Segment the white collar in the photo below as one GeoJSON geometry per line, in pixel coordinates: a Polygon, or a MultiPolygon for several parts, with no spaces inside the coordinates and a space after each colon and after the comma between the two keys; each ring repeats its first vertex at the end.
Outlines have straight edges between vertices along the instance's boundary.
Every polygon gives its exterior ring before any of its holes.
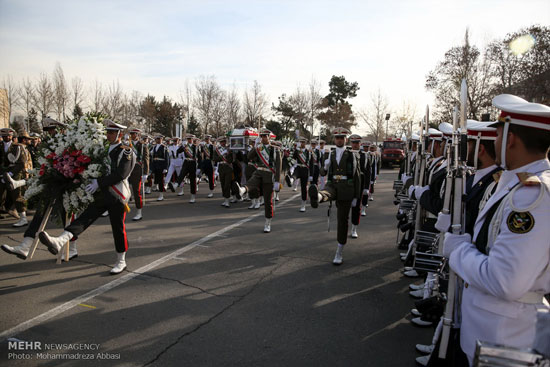
{"type": "Polygon", "coordinates": [[[494,164],[490,166],[482,169],[478,169],[475,174],[474,177],[472,185],[472,187],[474,186],[484,177],[490,172],[496,168],[497,168],[496,164],[494,164]]]}

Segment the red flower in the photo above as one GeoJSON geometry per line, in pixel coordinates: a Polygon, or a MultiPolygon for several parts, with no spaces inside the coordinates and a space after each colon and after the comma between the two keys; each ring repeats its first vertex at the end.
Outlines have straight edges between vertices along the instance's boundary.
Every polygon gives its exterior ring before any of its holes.
{"type": "Polygon", "coordinates": [[[42,164],[41,167],[39,174],[41,176],[43,176],[45,172],[45,164],[42,164]]]}
{"type": "Polygon", "coordinates": [[[85,169],[85,168],[81,166],[82,167],[77,167],[73,169],[73,173],[76,174],[74,175],[82,173],[85,169]]]}
{"type": "Polygon", "coordinates": [[[44,157],[47,159],[51,159],[55,157],[56,156],[54,152],[51,152],[48,156],[44,157]]]}
{"type": "Polygon", "coordinates": [[[81,154],[81,150],[77,150],[70,153],[70,155],[74,157],[79,156],[81,154]]]}
{"type": "Polygon", "coordinates": [[[91,158],[87,156],[82,154],[83,155],[81,155],[77,157],[77,161],[83,163],[87,163],[91,162],[91,158]]]}

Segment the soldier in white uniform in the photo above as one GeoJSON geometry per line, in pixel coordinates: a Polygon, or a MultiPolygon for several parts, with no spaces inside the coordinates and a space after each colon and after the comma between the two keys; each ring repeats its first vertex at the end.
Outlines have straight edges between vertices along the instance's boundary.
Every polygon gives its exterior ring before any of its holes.
{"type": "Polygon", "coordinates": [[[495,145],[498,163],[505,169],[498,183],[496,190],[479,214],[475,224],[473,240],[469,234],[459,235],[446,233],[444,245],[444,254],[450,257],[450,266],[464,282],[461,309],[461,347],[472,365],[477,340],[522,348],[531,347],[534,341],[537,309],[550,309],[544,297],[550,290],[550,163],[547,156],[550,145],[550,107],[526,101],[518,97],[504,94],[493,98],[493,105],[502,111],[497,124],[497,139],[495,145]]]}
{"type": "Polygon", "coordinates": [[[172,177],[175,172],[177,178],[182,170],[183,162],[183,158],[181,154],[179,155],[176,153],[181,145],[181,139],[178,137],[174,137],[172,140],[172,144],[168,147],[169,165],[168,172],[166,176],[164,181],[165,189],[167,189],[169,184],[173,193],[175,191],[173,187],[174,183],[170,181],[172,181],[172,177]]]}

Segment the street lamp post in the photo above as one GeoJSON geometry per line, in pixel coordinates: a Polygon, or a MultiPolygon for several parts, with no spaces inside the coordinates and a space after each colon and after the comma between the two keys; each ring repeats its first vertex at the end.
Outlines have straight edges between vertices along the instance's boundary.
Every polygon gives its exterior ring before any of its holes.
{"type": "Polygon", "coordinates": [[[386,132],[385,136],[387,140],[388,137],[388,123],[390,118],[390,114],[388,112],[385,117],[386,123],[386,132]]]}

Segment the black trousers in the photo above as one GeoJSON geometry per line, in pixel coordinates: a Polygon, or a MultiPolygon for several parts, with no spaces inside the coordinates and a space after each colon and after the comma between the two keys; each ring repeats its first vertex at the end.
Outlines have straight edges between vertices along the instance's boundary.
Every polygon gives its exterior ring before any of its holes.
{"type": "Polygon", "coordinates": [[[92,203],[88,207],[81,215],[68,226],[65,230],[72,233],[75,239],[100,217],[102,213],[108,210],[116,251],[120,253],[128,251],[128,242],[125,227],[125,220],[126,216],[125,205],[112,196],[103,194],[92,203]]]}
{"type": "Polygon", "coordinates": [[[202,169],[203,173],[207,176],[210,190],[214,190],[215,181],[213,164],[211,160],[204,160],[202,163],[202,169]]]}
{"type": "Polygon", "coordinates": [[[156,168],[153,170],[154,180],[154,184],[157,185],[158,185],[159,192],[165,192],[164,185],[164,172],[163,174],[164,168],[156,168]]]}
{"type": "Polygon", "coordinates": [[[178,185],[182,185],[181,184],[186,176],[188,176],[190,181],[190,191],[192,195],[196,194],[196,179],[197,161],[185,160],[183,164],[182,169],[179,176],[177,180],[178,185]]]}
{"type": "Polygon", "coordinates": [[[307,187],[309,176],[309,169],[306,167],[301,166],[297,166],[295,170],[296,177],[300,179],[301,191],[301,197],[303,201],[307,200],[307,187]]]}
{"type": "Polygon", "coordinates": [[[234,175],[233,170],[231,164],[219,163],[218,166],[218,173],[222,188],[222,194],[224,198],[230,198],[231,192],[231,186],[234,175]]]}
{"type": "Polygon", "coordinates": [[[336,204],[337,210],[337,240],[339,244],[344,245],[347,243],[348,230],[349,226],[349,216],[352,200],[336,200],[337,194],[336,189],[331,185],[327,185],[324,190],[319,192],[323,196],[323,201],[335,200],[336,204]]]}
{"type": "Polygon", "coordinates": [[[312,183],[310,184],[314,184],[317,185],[319,180],[320,172],[319,166],[315,165],[313,166],[312,179],[312,183]]]}
{"type": "MultiPolygon", "coordinates": [[[[45,214],[46,208],[37,209],[31,221],[27,227],[24,233],[24,237],[28,237],[35,238],[37,232],[43,219],[45,214]]],[[[65,227],[66,221],[66,214],[64,210],[60,214],[63,227],[65,227]]]]}

